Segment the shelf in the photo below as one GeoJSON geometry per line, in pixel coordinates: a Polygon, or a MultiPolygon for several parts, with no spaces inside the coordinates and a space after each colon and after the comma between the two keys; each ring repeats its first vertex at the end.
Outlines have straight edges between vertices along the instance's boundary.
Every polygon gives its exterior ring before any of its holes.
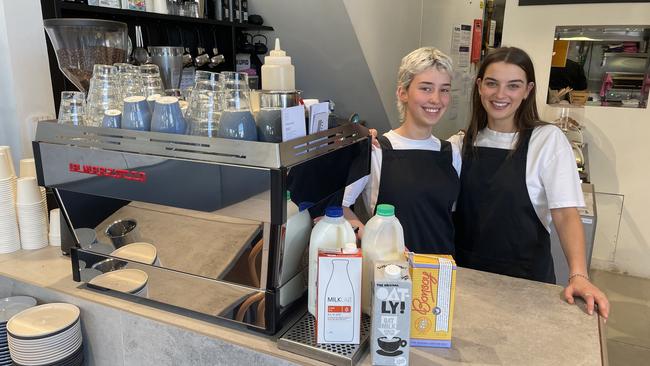
{"type": "Polygon", "coordinates": [[[639,58],[649,58],[650,54],[646,53],[635,53],[615,52],[605,52],[603,57],[618,57],[639,58]]]}
{"type": "Polygon", "coordinates": [[[217,20],[204,18],[197,18],[147,12],[123,9],[96,6],[92,6],[84,4],[58,1],[57,5],[60,10],[70,10],[78,12],[85,12],[91,14],[101,14],[115,16],[120,16],[136,18],[176,22],[190,23],[211,25],[220,26],[231,26],[236,28],[261,30],[268,31],[274,31],[273,27],[256,25],[251,24],[217,20]]]}

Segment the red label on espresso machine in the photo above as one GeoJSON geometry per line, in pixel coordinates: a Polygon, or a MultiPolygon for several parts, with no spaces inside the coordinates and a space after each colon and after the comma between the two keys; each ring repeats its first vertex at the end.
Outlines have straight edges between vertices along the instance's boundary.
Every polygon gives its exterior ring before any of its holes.
{"type": "Polygon", "coordinates": [[[78,173],[109,177],[116,179],[121,179],[143,183],[146,182],[147,177],[145,172],[131,170],[111,168],[107,167],[88,165],[84,165],[73,163],[69,163],[69,171],[78,173]]]}

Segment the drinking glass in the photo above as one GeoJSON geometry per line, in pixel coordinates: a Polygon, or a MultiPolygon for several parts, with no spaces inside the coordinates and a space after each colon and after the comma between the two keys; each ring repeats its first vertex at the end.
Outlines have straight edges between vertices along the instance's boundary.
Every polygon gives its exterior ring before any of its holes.
{"type": "Polygon", "coordinates": [[[255,121],[250,109],[249,98],[249,92],[242,90],[233,90],[231,89],[222,91],[223,97],[223,103],[224,109],[221,114],[221,117],[219,122],[218,137],[243,140],[256,141],[258,139],[255,121]]]}
{"type": "Polygon", "coordinates": [[[240,72],[225,71],[220,73],[219,80],[223,89],[244,90],[249,91],[249,85],[248,74],[240,72]]]}
{"type": "Polygon", "coordinates": [[[119,84],[119,80],[116,67],[109,65],[95,64],[93,70],[93,75],[90,81],[90,85],[87,102],[85,120],[86,125],[97,127],[101,125],[105,111],[109,109],[121,109],[121,93],[119,84]]]}
{"type": "Polygon", "coordinates": [[[144,96],[145,91],[144,89],[144,85],[139,67],[130,64],[122,63],[114,64],[117,71],[120,87],[120,99],[122,100],[127,97],[134,96],[144,96]]]}
{"type": "Polygon", "coordinates": [[[162,80],[160,74],[159,67],[154,64],[147,64],[139,66],[139,69],[143,84],[144,92],[143,96],[148,97],[152,95],[158,94],[162,95],[163,91],[162,80]]]}
{"type": "Polygon", "coordinates": [[[197,83],[201,81],[208,81],[218,83],[220,74],[215,72],[205,71],[201,70],[197,70],[195,73],[195,83],[197,83]]]}
{"type": "Polygon", "coordinates": [[[70,91],[63,91],[61,94],[61,99],[59,112],[58,123],[63,124],[69,124],[77,126],[81,126],[85,125],[84,120],[85,108],[86,104],[84,92],[70,91]]]}
{"type": "Polygon", "coordinates": [[[189,126],[189,134],[210,137],[217,137],[219,127],[219,123],[223,102],[223,93],[216,91],[204,89],[194,89],[189,100],[189,105],[186,116],[189,126]]]}

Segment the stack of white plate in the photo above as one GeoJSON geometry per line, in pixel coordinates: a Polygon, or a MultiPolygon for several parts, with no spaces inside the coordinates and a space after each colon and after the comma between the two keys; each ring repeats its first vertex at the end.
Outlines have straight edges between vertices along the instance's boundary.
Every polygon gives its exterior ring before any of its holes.
{"type": "Polygon", "coordinates": [[[14,296],[0,299],[0,366],[6,366],[11,365],[12,362],[8,345],[6,324],[11,317],[20,312],[36,305],[36,301],[34,298],[26,296],[14,296]]]}
{"type": "Polygon", "coordinates": [[[83,365],[83,347],[79,308],[71,304],[59,303],[51,303],[30,308],[12,317],[7,324],[7,335],[10,352],[14,364],[28,366],[70,366],[83,365]]]}
{"type": "Polygon", "coordinates": [[[16,203],[22,248],[28,250],[39,249],[48,246],[49,242],[48,233],[48,225],[46,201],[42,196],[41,190],[37,183],[36,178],[32,177],[24,177],[17,180],[17,194],[16,203]]]}
{"type": "Polygon", "coordinates": [[[0,153],[0,254],[9,253],[20,249],[20,243],[19,228],[17,219],[15,202],[16,200],[16,179],[8,148],[0,146],[0,153]]]}

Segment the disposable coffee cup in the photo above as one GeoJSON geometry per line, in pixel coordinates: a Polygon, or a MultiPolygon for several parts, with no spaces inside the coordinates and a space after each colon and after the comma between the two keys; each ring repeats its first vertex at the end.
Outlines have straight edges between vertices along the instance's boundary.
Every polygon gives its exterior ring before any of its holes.
{"type": "Polygon", "coordinates": [[[9,165],[7,164],[6,159],[6,151],[0,151],[0,180],[2,180],[10,178],[13,176],[13,172],[9,165]]]}
{"type": "Polygon", "coordinates": [[[3,145],[5,146],[0,146],[0,152],[4,152],[4,159],[0,159],[0,165],[3,161],[5,164],[9,169],[11,173],[11,176],[16,176],[11,153],[11,149],[9,146],[3,145]]]}
{"type": "Polygon", "coordinates": [[[49,232],[50,246],[61,246],[60,223],[60,210],[61,209],[58,208],[50,210],[49,232]]]}
{"type": "Polygon", "coordinates": [[[31,205],[39,203],[42,201],[41,191],[38,185],[35,177],[26,177],[22,178],[17,178],[17,196],[16,203],[19,205],[31,205]]]}
{"type": "Polygon", "coordinates": [[[21,178],[24,177],[36,177],[35,159],[31,158],[27,158],[29,159],[21,159],[20,162],[20,168],[19,172],[21,178]]]}

